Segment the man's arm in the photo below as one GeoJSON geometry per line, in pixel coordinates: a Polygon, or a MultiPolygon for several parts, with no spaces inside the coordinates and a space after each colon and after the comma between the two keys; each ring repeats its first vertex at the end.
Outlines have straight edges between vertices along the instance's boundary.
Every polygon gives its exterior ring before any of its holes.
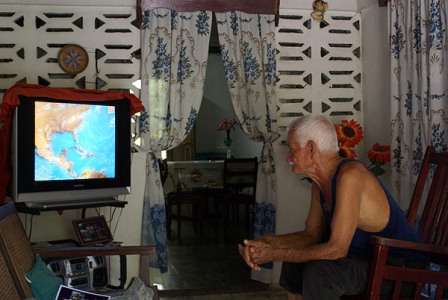
{"type": "MultiPolygon", "coordinates": [[[[293,244],[289,247],[283,243],[275,244],[275,239],[272,247],[256,247],[257,245],[250,243],[245,244],[252,248],[250,254],[251,262],[256,265],[262,264],[271,261],[305,262],[313,260],[320,260],[324,259],[331,260],[346,257],[350,245],[359,220],[360,200],[362,196],[363,186],[363,182],[366,175],[354,164],[349,164],[342,169],[338,178],[337,187],[337,201],[331,226],[331,235],[328,241],[321,243],[311,243],[302,247],[297,247],[298,244],[293,244]]],[[[313,225],[318,215],[314,208],[318,206],[320,213],[320,218],[323,219],[319,199],[318,189],[313,188],[312,207],[307,223],[307,227],[305,231],[316,229],[312,225],[308,228],[308,221],[313,225]]]]}
{"type": "Polygon", "coordinates": [[[313,183],[312,190],[312,194],[310,206],[304,230],[286,234],[267,236],[259,238],[258,240],[262,241],[271,247],[283,249],[284,248],[302,248],[320,243],[326,228],[325,221],[320,203],[320,193],[317,185],[313,183]]]}
{"type": "MultiPolygon", "coordinates": [[[[325,232],[325,221],[319,199],[320,195],[319,189],[317,185],[313,183],[312,192],[312,196],[309,213],[308,214],[304,230],[289,234],[275,235],[261,237],[255,240],[245,240],[244,245],[238,245],[240,254],[249,266],[255,270],[259,270],[258,263],[254,263],[251,258],[254,254],[256,248],[258,251],[262,249],[289,249],[294,248],[299,249],[311,246],[320,243],[325,232]]],[[[267,258],[267,261],[272,261],[272,259],[267,258]]]]}

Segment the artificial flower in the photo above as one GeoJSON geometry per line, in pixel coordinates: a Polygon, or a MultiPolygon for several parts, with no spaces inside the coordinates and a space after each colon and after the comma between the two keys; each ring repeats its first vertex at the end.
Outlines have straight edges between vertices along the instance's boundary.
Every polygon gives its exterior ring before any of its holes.
{"type": "Polygon", "coordinates": [[[352,148],[344,146],[341,146],[339,149],[339,153],[342,157],[347,158],[355,158],[357,156],[356,151],[352,148]]]}
{"type": "Polygon", "coordinates": [[[379,143],[375,143],[370,149],[367,153],[367,156],[372,165],[368,166],[370,171],[377,176],[379,176],[385,173],[385,171],[382,167],[384,164],[390,161],[390,146],[388,145],[380,145],[379,143]]]}
{"type": "Polygon", "coordinates": [[[367,156],[369,160],[372,164],[379,165],[383,165],[388,162],[390,161],[390,146],[388,145],[380,145],[379,143],[375,143],[367,153],[367,156]]]}
{"type": "Polygon", "coordinates": [[[223,118],[225,119],[220,120],[218,124],[218,131],[223,130],[229,130],[234,129],[237,124],[237,121],[233,118],[227,118],[229,119],[223,118]]]}
{"type": "Polygon", "coordinates": [[[349,147],[347,148],[353,147],[357,145],[362,141],[363,137],[363,131],[359,123],[358,123],[352,119],[351,121],[343,120],[340,122],[343,124],[338,124],[334,125],[335,127],[339,143],[341,147],[349,147]]]}

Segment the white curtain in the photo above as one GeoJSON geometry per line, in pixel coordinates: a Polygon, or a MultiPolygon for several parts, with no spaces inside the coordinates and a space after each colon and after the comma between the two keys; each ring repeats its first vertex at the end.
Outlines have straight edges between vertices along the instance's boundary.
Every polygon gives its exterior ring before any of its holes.
{"type": "Polygon", "coordinates": [[[202,98],[205,80],[211,24],[211,13],[203,11],[190,13],[181,13],[161,8],[149,11],[144,11],[141,32],[141,73],[142,85],[140,97],[145,107],[140,119],[139,133],[142,143],[138,150],[148,152],[146,172],[146,183],[143,204],[142,237],[142,243],[148,245],[156,245],[157,257],[151,263],[151,267],[166,275],[167,269],[167,238],[165,200],[157,161],[153,153],[174,148],[185,139],[194,126],[202,98]]]}
{"type": "MultiPolygon", "coordinates": [[[[276,97],[275,90],[276,76],[275,15],[257,15],[234,11],[224,13],[217,13],[216,18],[223,63],[233,106],[244,133],[252,140],[263,143],[257,185],[254,224],[254,238],[275,233],[276,196],[275,166],[272,143],[280,136],[277,129],[276,97]]],[[[269,283],[272,281],[272,263],[263,266],[263,272],[253,272],[251,278],[269,283]]]]}
{"type": "Polygon", "coordinates": [[[391,120],[392,137],[391,146],[393,191],[403,209],[408,207],[412,192],[421,163],[425,149],[428,144],[435,146],[437,151],[448,151],[447,143],[448,139],[448,116],[446,115],[448,107],[448,52],[447,19],[448,3],[444,0],[391,0],[389,4],[389,12],[391,59],[391,120]]]}
{"type": "MultiPolygon", "coordinates": [[[[448,152],[448,118],[446,114],[448,109],[448,67],[446,63],[448,58],[447,19],[448,3],[444,0],[392,0],[389,4],[389,15],[391,51],[391,85],[392,139],[391,144],[393,189],[403,209],[408,207],[416,180],[421,164],[426,146],[431,144],[440,152],[448,152]]],[[[435,295],[435,285],[426,286],[424,288],[424,293],[432,297],[435,295]]],[[[440,266],[431,264],[431,269],[440,269],[440,266]]]]}

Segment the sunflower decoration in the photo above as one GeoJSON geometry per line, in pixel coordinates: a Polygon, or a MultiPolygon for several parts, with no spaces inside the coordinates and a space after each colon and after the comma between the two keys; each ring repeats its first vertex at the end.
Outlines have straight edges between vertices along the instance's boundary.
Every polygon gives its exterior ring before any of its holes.
{"type": "Polygon", "coordinates": [[[337,135],[340,149],[340,156],[348,158],[354,158],[357,156],[354,147],[359,144],[362,140],[364,136],[363,131],[359,123],[352,119],[351,121],[346,120],[342,120],[340,124],[334,124],[337,135]]]}
{"type": "MultiPolygon", "coordinates": [[[[356,158],[357,155],[354,147],[361,143],[364,137],[364,133],[359,123],[352,119],[353,120],[342,120],[340,124],[335,124],[334,126],[336,131],[340,149],[339,153],[341,157],[348,158],[356,158]]],[[[390,145],[382,145],[378,143],[375,143],[366,154],[370,164],[368,168],[371,172],[377,176],[384,174],[385,170],[381,167],[390,161],[390,145]]]]}
{"type": "Polygon", "coordinates": [[[356,151],[352,148],[344,146],[342,146],[339,148],[339,152],[340,156],[344,157],[345,158],[355,158],[356,156],[356,151]]]}
{"type": "Polygon", "coordinates": [[[390,146],[388,145],[382,145],[378,143],[375,143],[370,149],[367,153],[368,160],[369,160],[371,164],[369,168],[374,174],[378,176],[384,174],[385,170],[381,167],[386,163],[390,162],[390,146]]]}

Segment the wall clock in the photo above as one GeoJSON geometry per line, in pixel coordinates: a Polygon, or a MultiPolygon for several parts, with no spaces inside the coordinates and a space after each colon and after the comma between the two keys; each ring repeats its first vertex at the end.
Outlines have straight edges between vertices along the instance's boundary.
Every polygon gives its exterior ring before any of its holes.
{"type": "Polygon", "coordinates": [[[70,74],[76,74],[80,73],[85,70],[88,64],[89,59],[86,50],[82,47],[78,45],[74,44],[69,44],[60,49],[57,59],[59,65],[61,69],[70,74]]]}

